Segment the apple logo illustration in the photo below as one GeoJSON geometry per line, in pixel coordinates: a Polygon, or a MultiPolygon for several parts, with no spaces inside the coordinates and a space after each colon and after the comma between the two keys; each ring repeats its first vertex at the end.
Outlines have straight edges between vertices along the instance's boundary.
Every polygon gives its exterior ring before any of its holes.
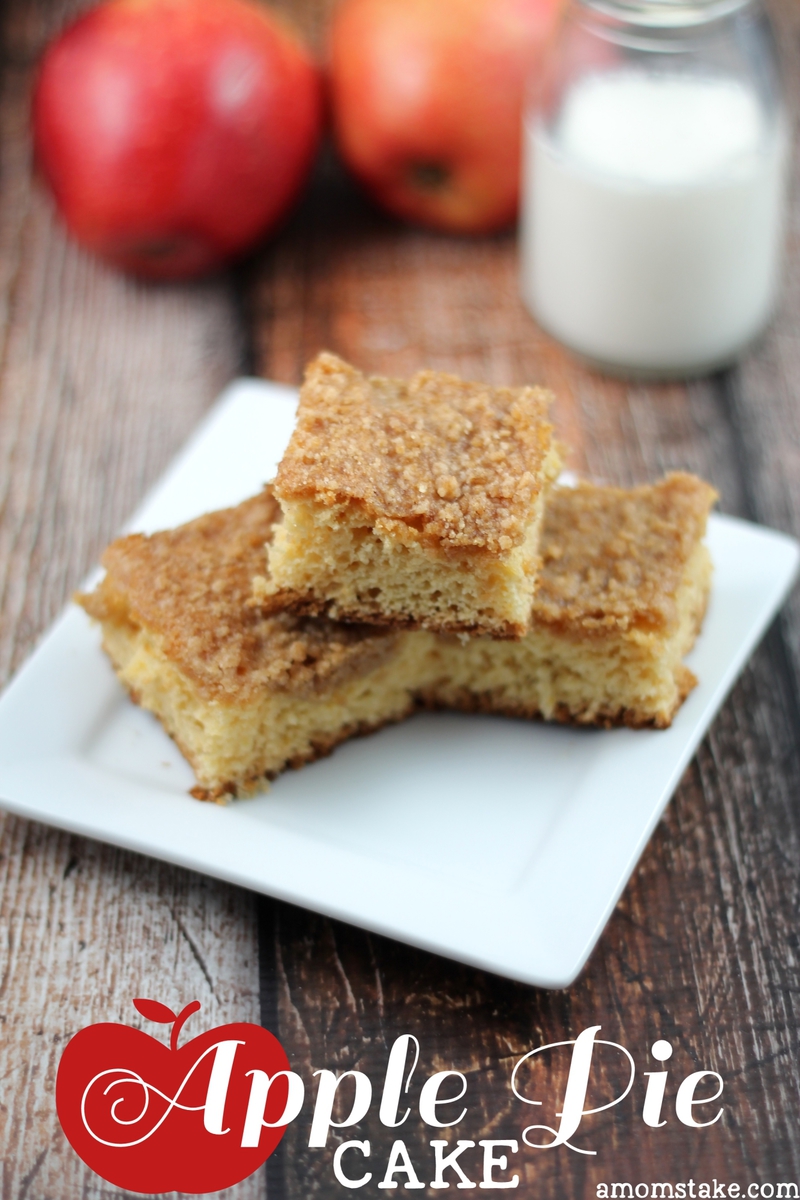
{"type": "Polygon", "coordinates": [[[117,1023],[98,1023],[82,1029],[67,1043],[59,1065],[56,1084],[56,1107],[65,1135],[80,1158],[105,1181],[130,1191],[152,1194],[173,1191],[198,1194],[220,1190],[238,1183],[259,1168],[276,1148],[289,1122],[298,1114],[303,1098],[302,1080],[289,1069],[288,1059],[278,1040],[267,1030],[251,1023],[232,1023],[210,1029],[179,1047],[178,1038],[185,1021],[202,1006],[195,1000],[177,1014],[155,1000],[134,999],[134,1007],[148,1020],[172,1026],[169,1045],[137,1028],[117,1023]]]}

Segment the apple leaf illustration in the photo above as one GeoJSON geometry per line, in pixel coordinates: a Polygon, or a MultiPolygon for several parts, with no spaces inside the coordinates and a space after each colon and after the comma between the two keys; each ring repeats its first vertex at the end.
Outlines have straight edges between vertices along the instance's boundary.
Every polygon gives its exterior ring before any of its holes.
{"type": "Polygon", "coordinates": [[[165,1005],[155,1000],[143,998],[134,998],[133,1003],[138,1012],[148,1020],[159,1023],[167,1023],[171,1024],[177,1020],[177,1015],[169,1008],[165,1005]]]}

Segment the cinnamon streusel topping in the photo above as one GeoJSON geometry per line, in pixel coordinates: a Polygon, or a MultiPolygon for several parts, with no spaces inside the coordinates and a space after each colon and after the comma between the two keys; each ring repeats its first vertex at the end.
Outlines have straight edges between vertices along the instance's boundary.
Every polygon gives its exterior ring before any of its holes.
{"type": "Polygon", "coordinates": [[[582,484],[575,488],[556,488],[550,493],[540,547],[543,563],[533,604],[533,621],[587,634],[635,628],[659,630],[671,625],[676,616],[676,598],[686,563],[705,531],[707,513],[717,497],[714,489],[693,475],[673,472],[657,483],[628,489],[582,484]]]}
{"type": "Polygon", "coordinates": [[[393,650],[395,635],[371,628],[300,617],[287,612],[266,617],[250,604],[253,578],[264,570],[264,547],[281,512],[269,490],[237,507],[209,514],[176,529],[147,536],[136,534],[113,541],[102,558],[107,574],[94,593],[78,598],[88,613],[96,619],[124,622],[143,628],[160,638],[162,651],[194,682],[204,696],[228,703],[242,703],[263,689],[310,693],[377,666],[393,650]]]}
{"type": "Polygon", "coordinates": [[[533,505],[557,462],[547,415],[552,396],[544,389],[498,387],[466,382],[452,375],[423,370],[408,381],[366,376],[332,354],[322,354],[309,366],[302,389],[296,429],[277,473],[276,492],[281,500],[309,498],[327,506],[347,502],[363,507],[365,522],[389,532],[413,529],[424,540],[445,549],[470,549],[500,555],[523,542],[530,523],[533,505]]]}

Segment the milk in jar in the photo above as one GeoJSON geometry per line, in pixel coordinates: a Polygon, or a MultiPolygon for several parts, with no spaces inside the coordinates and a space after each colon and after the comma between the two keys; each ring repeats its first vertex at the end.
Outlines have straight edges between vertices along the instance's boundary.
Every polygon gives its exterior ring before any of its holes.
{"type": "Polygon", "coordinates": [[[728,362],[766,325],[774,306],[779,277],[788,138],[783,120],[771,118],[748,79],[719,73],[663,69],[650,71],[623,61],[617,69],[584,72],[565,92],[554,121],[534,110],[526,119],[521,244],[521,279],[524,300],[542,325],[570,347],[599,364],[618,369],[670,375],[707,371],[728,362]]]}

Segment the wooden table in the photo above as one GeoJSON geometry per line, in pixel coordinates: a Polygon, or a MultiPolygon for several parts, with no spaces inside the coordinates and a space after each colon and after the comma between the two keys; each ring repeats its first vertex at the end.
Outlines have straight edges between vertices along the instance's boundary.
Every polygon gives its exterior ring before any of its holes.
{"type": "MultiPolygon", "coordinates": [[[[197,875],[5,815],[0,820],[0,1176],[3,1199],[90,1200],[120,1195],[82,1165],[63,1138],[52,1103],[55,1073],[65,1039],[92,1020],[133,1020],[132,996],[151,995],[174,1007],[199,997],[206,1023],[264,1018],[308,1082],[317,1068],[366,1070],[378,1085],[393,1038],[408,1031],[421,1039],[421,1078],[436,1069],[462,1069],[470,1080],[470,1111],[457,1136],[517,1138],[528,1120],[508,1088],[511,1065],[526,1051],[595,1025],[634,1054],[640,1072],[630,1101],[591,1120],[597,1156],[525,1150],[519,1195],[556,1200],[595,1196],[597,1181],[800,1181],[798,1026],[800,977],[800,602],[795,594],[756,654],[693,762],[580,980],[564,993],[523,987],[197,875]],[[685,1073],[716,1068],[725,1077],[724,1118],[708,1129],[690,1130],[674,1118],[674,1088],[685,1073]],[[674,1043],[664,1128],[650,1129],[640,1120],[648,1048],[660,1036],[674,1043]]],[[[558,393],[557,423],[578,470],[622,485],[655,478],[669,468],[688,468],[713,481],[723,509],[800,535],[800,203],[793,207],[783,305],[773,327],[736,370],[685,386],[630,386],[588,373],[537,329],[517,300],[514,236],[467,242],[403,228],[370,209],[327,156],[305,204],[279,238],[238,272],[193,286],[149,287],[124,279],[68,243],[32,176],[26,114],[32,67],[45,40],[76,8],[71,0],[7,0],[2,17],[3,72],[0,121],[0,677],[7,680],[228,379],[247,370],[296,384],[305,361],[325,346],[372,370],[403,374],[425,364],[496,382],[544,382],[558,393]]],[[[298,1200],[347,1194],[332,1179],[329,1152],[308,1150],[306,1117],[291,1127],[268,1169],[239,1186],[236,1197],[298,1200]]],[[[774,4],[795,110],[800,106],[800,9],[795,0],[774,4]]],[[[394,1135],[374,1118],[339,1137],[370,1137],[376,1162],[384,1161],[394,1135]]],[[[285,1],[317,39],[329,0],[285,1]]],[[[428,1181],[431,1131],[409,1121],[408,1148],[428,1181]]],[[[556,1068],[548,1078],[556,1093],[564,1078],[556,1068]]],[[[615,1084],[604,1072],[597,1095],[615,1084]]]]}

